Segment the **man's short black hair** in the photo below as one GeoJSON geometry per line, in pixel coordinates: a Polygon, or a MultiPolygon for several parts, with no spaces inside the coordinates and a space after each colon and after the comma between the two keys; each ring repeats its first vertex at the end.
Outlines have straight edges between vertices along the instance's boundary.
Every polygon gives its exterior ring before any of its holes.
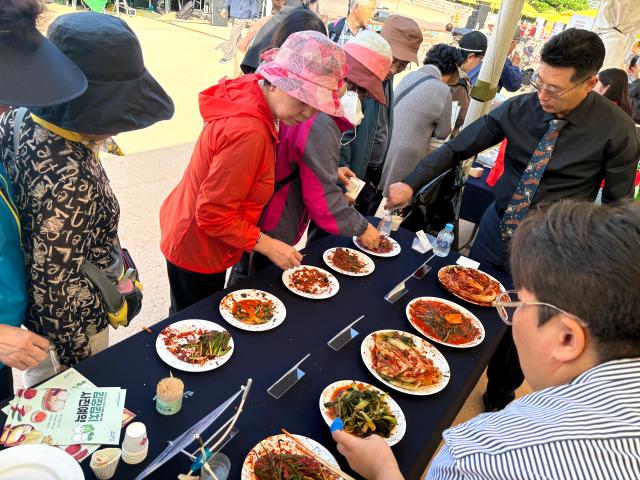
{"type": "Polygon", "coordinates": [[[552,37],[543,47],[541,53],[541,61],[553,67],[573,67],[575,71],[572,77],[572,81],[577,82],[585,80],[589,77],[595,75],[602,67],[605,56],[605,48],[603,42],[596,33],[586,30],[574,28],[570,28],[552,37]]]}
{"type": "MultiPolygon", "coordinates": [[[[517,229],[510,244],[510,262],[513,279],[517,288],[523,288],[533,293],[539,301],[549,303],[577,316],[584,321],[601,362],[619,358],[640,357],[640,203],[632,201],[614,206],[600,206],[593,203],[565,200],[530,213],[517,229]]],[[[540,311],[539,324],[548,321],[555,313],[540,311]]]]}

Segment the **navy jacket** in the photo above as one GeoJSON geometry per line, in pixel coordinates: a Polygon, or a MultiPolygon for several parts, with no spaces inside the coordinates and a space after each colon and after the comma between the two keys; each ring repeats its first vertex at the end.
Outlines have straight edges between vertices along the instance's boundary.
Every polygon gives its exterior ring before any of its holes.
{"type": "MultiPolygon", "coordinates": [[[[498,85],[498,91],[503,88],[510,92],[515,92],[522,86],[522,78],[520,69],[512,64],[511,60],[507,58],[504,65],[498,85]]],[[[482,63],[481,63],[475,67],[467,75],[472,85],[475,85],[479,75],[482,63]]]]}
{"type": "Polygon", "coordinates": [[[255,19],[259,18],[259,14],[257,8],[257,0],[225,0],[224,7],[230,7],[230,17],[240,19],[255,19]]]}

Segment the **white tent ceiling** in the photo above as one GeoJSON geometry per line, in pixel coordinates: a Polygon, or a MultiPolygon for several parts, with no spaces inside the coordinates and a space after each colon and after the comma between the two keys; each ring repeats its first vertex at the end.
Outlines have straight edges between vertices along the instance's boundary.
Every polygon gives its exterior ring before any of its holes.
{"type": "Polygon", "coordinates": [[[640,30],[640,0],[602,0],[599,11],[594,24],[594,29],[600,36],[605,44],[607,51],[603,68],[618,68],[624,64],[634,39],[640,30]]]}

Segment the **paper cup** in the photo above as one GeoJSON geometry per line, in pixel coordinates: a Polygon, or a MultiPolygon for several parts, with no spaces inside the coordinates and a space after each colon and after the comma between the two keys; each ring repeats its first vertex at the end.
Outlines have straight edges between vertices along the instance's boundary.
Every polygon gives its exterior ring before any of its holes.
{"type": "Polygon", "coordinates": [[[474,167],[469,169],[469,176],[476,178],[479,178],[483,176],[484,170],[482,167],[474,167]]]}
{"type": "Polygon", "coordinates": [[[94,452],[91,457],[90,466],[96,477],[100,480],[107,480],[112,478],[115,474],[121,455],[121,450],[118,448],[106,448],[94,452]]]}
{"type": "Polygon", "coordinates": [[[134,465],[140,463],[146,459],[148,452],[148,442],[143,450],[136,453],[129,452],[123,448],[122,451],[122,459],[126,464],[134,465]]]}
{"type": "Polygon", "coordinates": [[[403,220],[403,217],[399,215],[392,215],[391,218],[391,227],[392,231],[397,231],[399,228],[403,220]]]}
{"type": "Polygon", "coordinates": [[[148,441],[145,424],[138,422],[134,422],[127,426],[124,439],[122,445],[122,450],[126,451],[130,454],[136,454],[148,448],[148,441]]]}

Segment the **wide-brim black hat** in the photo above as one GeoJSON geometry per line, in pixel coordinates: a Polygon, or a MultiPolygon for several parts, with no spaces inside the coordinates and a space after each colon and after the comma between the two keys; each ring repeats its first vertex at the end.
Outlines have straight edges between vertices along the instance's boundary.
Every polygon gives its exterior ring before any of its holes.
{"type": "Polygon", "coordinates": [[[27,107],[49,106],[69,101],[81,95],[87,88],[87,79],[80,69],[56,47],[41,34],[34,32],[35,41],[31,47],[16,45],[11,32],[2,32],[0,36],[0,105],[27,107]]]}
{"type": "Polygon", "coordinates": [[[170,97],[145,68],[140,44],[135,34],[123,20],[98,13],[84,12],[59,16],[48,29],[48,38],[83,71],[88,81],[88,88],[80,97],[60,105],[50,107],[31,109],[35,114],[52,123],[68,130],[95,135],[113,134],[145,128],[159,121],[170,119],[174,112],[174,106],[170,97]]]}

